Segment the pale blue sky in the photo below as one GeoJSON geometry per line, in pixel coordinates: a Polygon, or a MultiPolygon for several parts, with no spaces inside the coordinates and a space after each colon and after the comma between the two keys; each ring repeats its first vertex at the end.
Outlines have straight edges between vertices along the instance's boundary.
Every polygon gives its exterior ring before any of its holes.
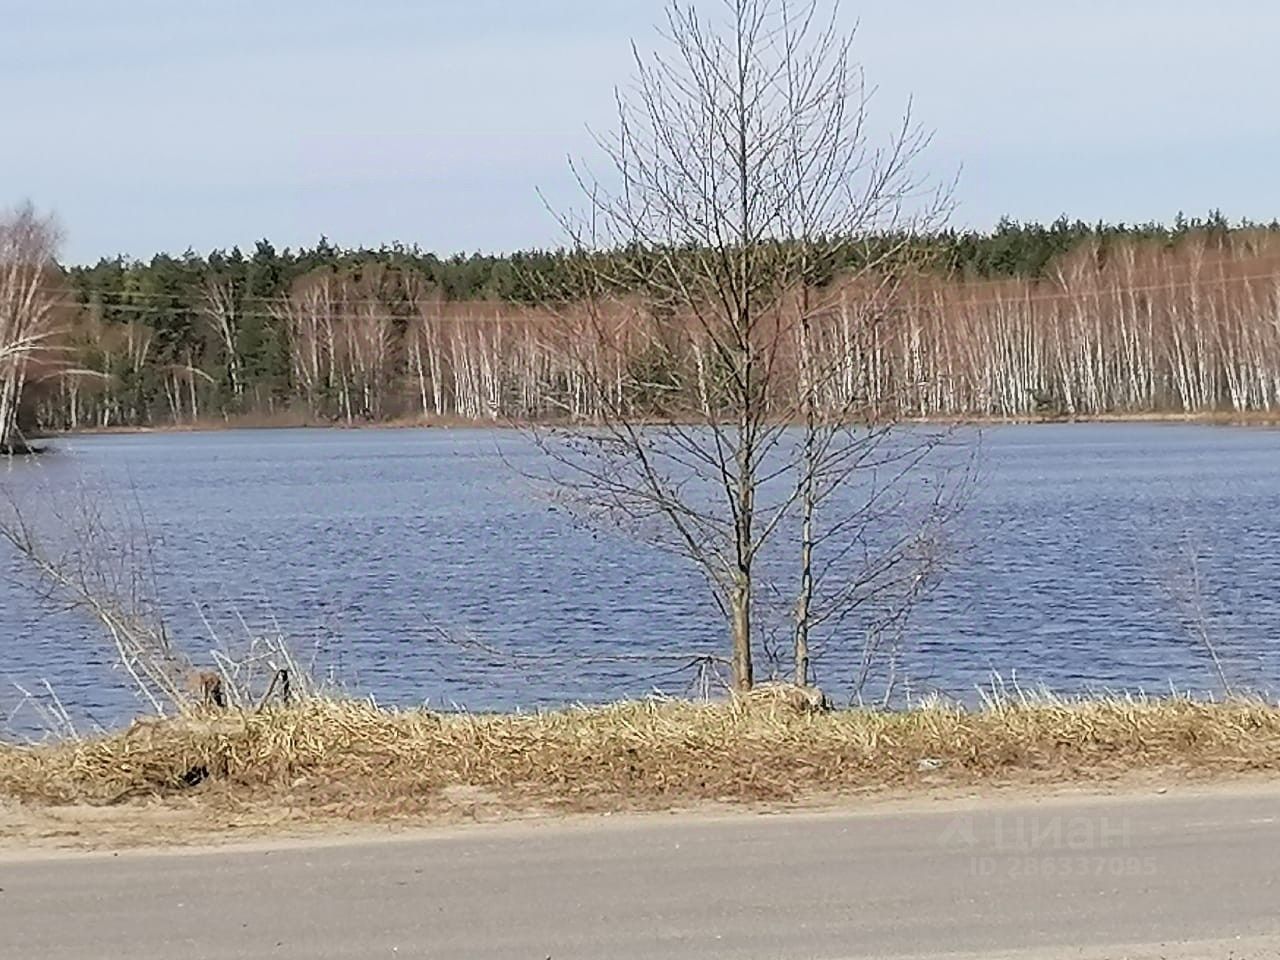
{"type": "MultiPolygon", "coordinates": [[[[536,191],[560,203],[572,197],[564,158],[591,152],[587,126],[609,127],[613,86],[629,78],[629,39],[649,42],[662,0],[345,0],[116,0],[0,0],[0,86],[5,103],[0,145],[0,207],[27,198],[59,214],[67,233],[66,258],[76,263],[119,252],[138,256],[241,244],[266,236],[280,246],[313,242],[322,232],[343,246],[401,241],[446,253],[553,244],[560,238],[536,191]]],[[[888,121],[914,93],[918,118],[936,133],[927,168],[944,178],[961,168],[956,224],[986,226],[1005,213],[1021,219],[1167,219],[1220,206],[1230,217],[1280,217],[1280,129],[1273,96],[1280,87],[1280,9],[1265,0],[1083,0],[1054,4],[1021,0],[845,0],[844,14],[861,22],[859,56],[880,91],[877,110],[888,121]]]]}

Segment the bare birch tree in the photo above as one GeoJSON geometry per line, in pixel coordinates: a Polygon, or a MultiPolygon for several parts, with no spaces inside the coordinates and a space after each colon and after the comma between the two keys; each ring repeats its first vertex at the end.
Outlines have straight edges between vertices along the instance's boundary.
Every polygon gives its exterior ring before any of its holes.
{"type": "Polygon", "coordinates": [[[238,413],[243,402],[244,388],[239,342],[239,302],[232,282],[211,276],[204,283],[201,292],[200,312],[212,331],[223,354],[228,386],[231,394],[233,407],[238,413]]]}
{"type": "MultiPolygon", "coordinates": [[[[928,140],[907,114],[877,144],[868,123],[871,93],[852,57],[852,39],[815,0],[724,0],[715,19],[677,0],[669,4],[661,52],[635,55],[636,84],[618,95],[619,129],[599,139],[608,172],[598,176],[576,167],[586,209],[562,217],[579,267],[572,290],[553,291],[547,300],[562,303],[559,344],[595,415],[592,427],[540,433],[539,441],[552,458],[555,479],[570,498],[689,557],[705,575],[728,624],[733,688],[748,691],[754,682],[753,645],[765,546],[794,519],[796,502],[806,499],[811,532],[823,472],[857,465],[830,450],[835,425],[866,405],[865,376],[844,369],[865,359],[852,351],[816,362],[809,322],[827,305],[820,289],[836,266],[860,257],[868,277],[889,265],[895,248],[941,208],[938,196],[923,189],[912,168],[928,140]],[[849,397],[819,413],[818,397],[844,375],[849,397]]],[[[863,322],[874,310],[845,310],[844,322],[863,322]]],[[[799,613],[798,653],[813,616],[799,613]]]]}
{"type": "Polygon", "coordinates": [[[51,219],[42,219],[29,203],[5,215],[0,215],[0,450],[9,450],[17,446],[17,416],[33,359],[50,347],[61,297],[58,286],[56,256],[59,239],[59,229],[51,219]]]}

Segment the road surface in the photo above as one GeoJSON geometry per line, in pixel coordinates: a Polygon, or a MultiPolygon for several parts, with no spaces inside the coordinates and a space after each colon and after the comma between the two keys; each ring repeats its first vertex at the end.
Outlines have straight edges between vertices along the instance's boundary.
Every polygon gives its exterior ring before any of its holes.
{"type": "Polygon", "coordinates": [[[966,803],[880,812],[605,819],[584,822],[479,826],[395,838],[191,852],[131,853],[0,859],[0,956],[7,960],[59,958],[303,958],[456,957],[471,960],[593,960],[742,958],[965,957],[1280,957],[1280,789],[1254,787],[1199,795],[1134,794],[1123,797],[974,805],[966,803]]]}

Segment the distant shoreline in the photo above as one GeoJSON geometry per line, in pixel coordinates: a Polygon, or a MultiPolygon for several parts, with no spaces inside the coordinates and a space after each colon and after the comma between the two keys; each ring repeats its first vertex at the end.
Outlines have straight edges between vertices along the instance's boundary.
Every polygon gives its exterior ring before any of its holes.
{"type": "MultiPolygon", "coordinates": [[[[134,426],[83,427],[72,430],[38,433],[33,439],[42,440],[94,436],[203,433],[243,430],[325,429],[336,430],[407,429],[527,429],[539,426],[565,426],[555,421],[476,420],[458,417],[397,418],[383,421],[325,422],[284,417],[276,419],[247,417],[202,421],[194,423],[134,426]]],[[[1097,423],[1122,424],[1184,424],[1251,427],[1280,426],[1280,411],[1243,413],[1221,412],[1187,414],[1172,412],[1124,413],[1078,416],[1004,417],[904,417],[900,423],[918,425],[946,425],[986,427],[1024,425],[1051,425],[1097,423]]]]}

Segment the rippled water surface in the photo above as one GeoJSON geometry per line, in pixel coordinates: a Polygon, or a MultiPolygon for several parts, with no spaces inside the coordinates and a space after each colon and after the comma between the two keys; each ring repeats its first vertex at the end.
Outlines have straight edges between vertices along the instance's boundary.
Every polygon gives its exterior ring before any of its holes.
{"type": "MultiPolygon", "coordinates": [[[[56,442],[53,455],[5,469],[6,488],[69,513],[87,497],[146,532],[154,558],[153,580],[163,598],[175,638],[198,654],[210,645],[209,630],[233,641],[249,632],[282,631],[349,687],[386,701],[454,703],[475,709],[549,704],[684,689],[691,677],[636,655],[719,652],[721,631],[701,578],[684,561],[614,533],[583,527],[521,475],[537,456],[518,434],[477,430],[303,430],[77,438],[56,442]],[[471,637],[474,646],[442,641],[439,633],[471,637]]],[[[1280,681],[1280,433],[1263,429],[1107,424],[1000,427],[982,432],[977,488],[957,530],[950,572],[912,617],[897,689],[968,696],[993,673],[1062,691],[1119,688],[1210,690],[1218,681],[1185,618],[1196,607],[1233,680],[1261,689],[1280,681]]],[[[34,591],[21,563],[5,555],[0,605],[0,709],[20,702],[14,683],[32,689],[46,679],[74,714],[110,725],[137,708],[94,624],[34,591]]],[[[857,643],[824,649],[818,679],[835,695],[851,687],[857,643]]]]}

